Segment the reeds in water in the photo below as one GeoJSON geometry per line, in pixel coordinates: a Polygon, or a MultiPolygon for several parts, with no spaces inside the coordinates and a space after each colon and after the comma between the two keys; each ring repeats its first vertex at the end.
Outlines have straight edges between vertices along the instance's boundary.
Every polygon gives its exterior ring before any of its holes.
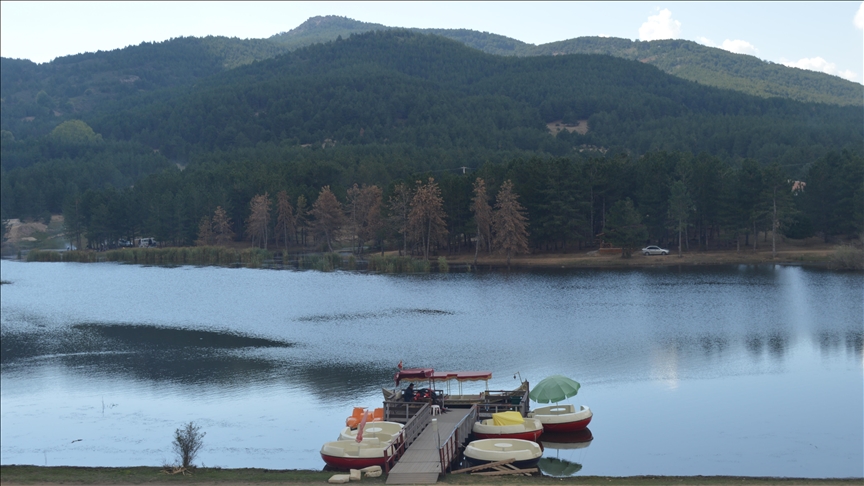
{"type": "Polygon", "coordinates": [[[423,260],[419,260],[406,256],[402,256],[388,255],[384,256],[378,255],[371,255],[368,259],[368,270],[373,272],[393,274],[404,273],[427,273],[431,270],[429,261],[423,260]]]}
{"type": "Polygon", "coordinates": [[[260,267],[268,260],[272,259],[272,253],[256,248],[251,248],[240,250],[222,247],[171,247],[169,248],[123,248],[104,252],[72,251],[62,252],[34,250],[27,254],[27,261],[40,262],[76,262],[87,263],[104,261],[151,265],[204,265],[260,267]]]}

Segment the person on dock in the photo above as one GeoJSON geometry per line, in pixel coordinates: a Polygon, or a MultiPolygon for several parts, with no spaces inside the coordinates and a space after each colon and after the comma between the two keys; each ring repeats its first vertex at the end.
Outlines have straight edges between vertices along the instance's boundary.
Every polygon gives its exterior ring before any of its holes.
{"type": "Polygon", "coordinates": [[[414,388],[414,383],[410,383],[408,387],[403,391],[403,400],[406,402],[410,402],[414,401],[414,397],[415,393],[414,388]]]}

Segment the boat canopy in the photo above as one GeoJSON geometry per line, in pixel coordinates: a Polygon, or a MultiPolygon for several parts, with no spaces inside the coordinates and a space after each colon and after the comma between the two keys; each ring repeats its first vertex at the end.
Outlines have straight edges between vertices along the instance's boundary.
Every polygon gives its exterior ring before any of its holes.
{"type": "Polygon", "coordinates": [[[469,381],[488,381],[492,376],[491,371],[474,371],[438,372],[431,368],[413,368],[401,370],[394,375],[394,380],[397,386],[403,381],[412,382],[423,382],[428,381],[434,384],[436,382],[447,382],[454,379],[461,383],[469,381]]]}
{"type": "Polygon", "coordinates": [[[455,373],[456,380],[461,382],[470,381],[487,381],[492,378],[492,373],[489,371],[460,371],[455,373]]]}
{"type": "Polygon", "coordinates": [[[394,375],[394,380],[398,388],[401,381],[414,382],[429,382],[430,387],[434,388],[436,382],[442,382],[447,384],[447,394],[450,395],[450,390],[449,381],[455,379],[459,384],[459,393],[462,394],[462,383],[470,381],[485,381],[488,389],[488,381],[492,376],[491,371],[451,371],[445,372],[435,371],[431,368],[412,368],[401,370],[394,375]]]}
{"type": "Polygon", "coordinates": [[[413,368],[409,369],[405,369],[401,370],[394,375],[394,379],[397,386],[399,385],[401,381],[415,382],[431,380],[435,370],[431,368],[413,368]]]}

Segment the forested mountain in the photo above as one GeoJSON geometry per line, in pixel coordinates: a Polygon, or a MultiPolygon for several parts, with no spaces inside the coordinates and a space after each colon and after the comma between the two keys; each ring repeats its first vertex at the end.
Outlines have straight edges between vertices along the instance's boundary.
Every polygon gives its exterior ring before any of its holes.
{"type": "MultiPolygon", "coordinates": [[[[302,47],[348,37],[353,34],[393,28],[336,16],[312,17],[296,28],[264,39],[242,39],[220,37],[180,38],[158,43],[146,43],[121,49],[61,57],[48,63],[38,64],[25,60],[2,58],[0,62],[0,128],[12,132],[19,138],[35,135],[43,135],[65,120],[80,117],[107,102],[139,93],[180,86],[191,86],[200,79],[258,60],[266,59],[302,47]]],[[[682,40],[639,42],[613,38],[583,37],[536,46],[495,34],[462,29],[412,29],[416,32],[443,36],[488,53],[507,56],[542,56],[564,54],[604,54],[654,65],[673,75],[700,83],[764,97],[779,97],[832,104],[861,106],[864,102],[864,88],[859,84],[821,73],[787,67],[682,40]]]]}
{"type": "Polygon", "coordinates": [[[27,60],[0,58],[0,96],[2,103],[0,118],[2,129],[15,133],[17,138],[45,134],[64,120],[78,117],[102,106],[107,102],[125,98],[139,93],[180,86],[191,86],[198,80],[261,59],[273,57],[286,49],[262,39],[245,40],[211,36],[203,38],[179,38],[157,43],[145,43],[121,49],[60,57],[48,63],[37,64],[27,60]]]}
{"type": "MultiPolygon", "coordinates": [[[[768,226],[766,194],[792,194],[784,186],[794,180],[821,180],[811,197],[781,200],[784,230],[800,236],[814,233],[817,220],[842,222],[818,229],[823,236],[860,232],[864,202],[861,180],[864,115],[859,107],[800,102],[782,98],[763,98],[680,79],[648,64],[604,55],[495,56],[443,37],[400,30],[382,30],[313,45],[227,70],[226,59],[250,59],[256,52],[225,48],[196,66],[197,39],[183,39],[129,49],[137,54],[186,45],[188,50],[137,74],[99,56],[89,79],[102,80],[114,75],[165,78],[148,89],[120,90],[108,80],[100,102],[71,116],[58,110],[52,84],[36,95],[38,110],[29,121],[8,115],[20,100],[16,95],[29,87],[26,61],[9,61],[18,87],[4,98],[1,169],[3,217],[38,217],[61,212],[94,242],[149,234],[164,242],[189,245],[200,237],[200,222],[220,207],[239,239],[244,236],[253,198],[259,207],[283,191],[306,221],[317,221],[308,211],[326,186],[334,201],[350,201],[353,185],[381,188],[385,200],[434,176],[441,188],[447,228],[441,248],[465,248],[474,230],[470,210],[472,184],[478,175],[487,180],[491,196],[509,179],[527,211],[533,248],[592,243],[613,210],[637,212],[651,241],[669,241],[674,183],[685,188],[693,205],[684,204],[684,220],[703,246],[727,244],[768,226]]],[[[392,227],[375,236],[378,245],[399,239],[392,227]]]]}
{"type": "Polygon", "coordinates": [[[379,31],[307,48],[236,69],[197,83],[194,87],[121,99],[82,118],[98,132],[110,139],[137,141],[183,161],[196,152],[257,146],[260,142],[292,145],[344,145],[399,144],[435,149],[520,150],[561,155],[588,149],[642,153],[653,150],[681,150],[712,153],[722,158],[745,158],[801,165],[833,148],[858,148],[864,136],[864,115],[859,108],[802,103],[778,98],[765,99],[708,87],[667,75],[655,67],[606,56],[580,55],[526,57],[505,57],[488,55],[443,38],[400,31],[379,31]],[[573,124],[587,119],[587,134],[562,130],[552,137],[547,124],[573,124]]]}
{"type": "MultiPolygon", "coordinates": [[[[670,74],[707,85],[734,90],[763,97],[783,97],[797,100],[845,105],[864,105],[864,88],[861,84],[848,81],[838,77],[812,71],[789,67],[760,60],[756,57],[734,53],[684,40],[665,40],[641,42],[609,37],[582,37],[539,45],[530,44],[500,35],[464,29],[411,29],[417,32],[438,35],[456,40],[476,49],[496,55],[535,56],[566,54],[604,54],[654,65],[670,74]]],[[[269,38],[294,48],[346,36],[355,33],[392,28],[376,24],[364,23],[341,17],[313,17],[297,28],[269,38]]]]}

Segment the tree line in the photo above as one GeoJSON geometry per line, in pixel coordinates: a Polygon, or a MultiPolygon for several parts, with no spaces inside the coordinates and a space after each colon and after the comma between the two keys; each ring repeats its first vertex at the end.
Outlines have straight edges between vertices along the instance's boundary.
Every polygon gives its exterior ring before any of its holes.
{"type": "Polygon", "coordinates": [[[148,176],[129,189],[90,190],[64,199],[63,217],[72,241],[84,240],[104,246],[142,236],[153,237],[164,245],[223,245],[237,241],[264,248],[331,251],[346,247],[356,253],[394,250],[427,258],[435,254],[500,250],[509,256],[530,251],[571,251],[603,244],[624,248],[625,255],[650,242],[685,250],[724,248],[746,249],[769,243],[756,236],[801,238],[818,235],[826,240],[858,236],[864,229],[864,156],[849,151],[833,152],[813,163],[802,180],[790,178],[779,164],[761,166],[751,159],[734,166],[709,155],[680,152],[653,152],[634,158],[623,155],[604,157],[514,159],[504,164],[485,164],[473,171],[442,172],[375,183],[340,185],[337,178],[315,189],[273,165],[263,163],[168,170],[148,176]]]}

